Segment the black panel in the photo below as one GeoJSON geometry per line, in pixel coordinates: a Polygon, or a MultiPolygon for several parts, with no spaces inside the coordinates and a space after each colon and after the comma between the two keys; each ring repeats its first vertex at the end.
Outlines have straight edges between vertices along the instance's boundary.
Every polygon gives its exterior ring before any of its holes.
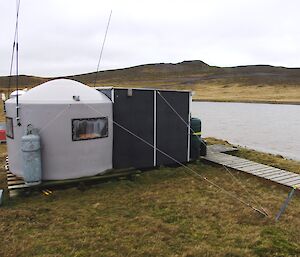
{"type": "Polygon", "coordinates": [[[153,145],[154,141],[154,94],[152,90],[138,90],[132,89],[132,95],[131,97],[131,92],[126,89],[114,89],[114,97],[113,118],[117,124],[114,123],[113,154],[113,164],[114,168],[122,168],[135,167],[137,168],[152,167],[154,160],[154,152],[153,148],[123,129],[118,126],[118,124],[124,127],[133,133],[137,135],[150,144],[153,145]]]}
{"type": "MultiPolygon", "coordinates": [[[[161,150],[178,161],[183,162],[187,162],[188,136],[188,128],[186,124],[190,123],[189,122],[189,92],[180,92],[162,91],[158,91],[161,93],[157,93],[157,148],[161,150]],[[173,108],[180,116],[180,117],[171,109],[173,108]],[[185,123],[179,118],[181,117],[185,122],[185,123]]],[[[176,163],[172,159],[157,151],[157,165],[164,165],[176,163]]]]}

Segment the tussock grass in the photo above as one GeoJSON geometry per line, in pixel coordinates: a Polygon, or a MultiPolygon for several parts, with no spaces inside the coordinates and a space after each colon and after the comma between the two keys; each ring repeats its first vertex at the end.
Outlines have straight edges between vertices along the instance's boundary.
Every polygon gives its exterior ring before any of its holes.
{"type": "MultiPolygon", "coordinates": [[[[261,205],[269,211],[271,218],[266,218],[243,205],[207,183],[189,175],[183,167],[174,168],[162,167],[162,168],[143,173],[133,181],[124,180],[95,185],[84,191],[73,188],[62,190],[55,190],[51,196],[45,196],[38,192],[28,197],[15,197],[5,206],[0,208],[0,256],[193,256],[300,256],[300,215],[300,203],[299,194],[295,195],[280,222],[274,223],[274,217],[290,189],[274,184],[269,184],[262,180],[240,172],[233,173],[243,183],[261,205]]],[[[188,166],[250,203],[250,198],[223,168],[206,164],[198,161],[188,166]]],[[[256,158],[265,159],[258,152],[256,158]]],[[[248,154],[241,149],[241,154],[248,154]]],[[[280,157],[273,156],[274,160],[280,157]]]]}
{"type": "Polygon", "coordinates": [[[5,120],[4,109],[3,111],[4,107],[3,101],[0,100],[0,122],[4,122],[5,120]]]}
{"type": "Polygon", "coordinates": [[[210,83],[208,84],[199,84],[192,87],[195,93],[193,99],[198,100],[236,102],[245,102],[268,103],[284,103],[282,104],[294,103],[296,104],[300,102],[300,91],[299,86],[287,85],[277,84],[279,85],[245,85],[237,83],[229,84],[215,83],[210,83]]]}

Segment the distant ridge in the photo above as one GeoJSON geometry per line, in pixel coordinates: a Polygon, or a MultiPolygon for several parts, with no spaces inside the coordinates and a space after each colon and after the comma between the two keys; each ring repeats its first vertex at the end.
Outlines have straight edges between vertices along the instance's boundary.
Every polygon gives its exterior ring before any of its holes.
{"type": "MultiPolygon", "coordinates": [[[[300,86],[300,68],[292,68],[278,67],[267,65],[254,65],[230,67],[223,67],[211,66],[200,60],[194,60],[190,61],[184,61],[176,64],[168,63],[145,64],[127,68],[103,71],[99,71],[97,86],[105,85],[123,86],[130,85],[143,87],[152,83],[153,87],[159,86],[166,87],[189,87],[194,85],[209,84],[209,83],[226,85],[235,84],[251,86],[252,85],[267,85],[271,86],[280,85],[286,85],[300,86]]],[[[56,77],[48,78],[21,75],[19,79],[19,83],[21,87],[32,87],[56,77]]],[[[86,84],[92,85],[95,78],[95,72],[82,74],[71,76],[65,76],[64,78],[74,79],[86,84]]],[[[0,88],[6,89],[8,85],[8,77],[4,76],[0,78],[0,88]]],[[[12,78],[12,88],[15,86],[14,78],[12,78]]]]}

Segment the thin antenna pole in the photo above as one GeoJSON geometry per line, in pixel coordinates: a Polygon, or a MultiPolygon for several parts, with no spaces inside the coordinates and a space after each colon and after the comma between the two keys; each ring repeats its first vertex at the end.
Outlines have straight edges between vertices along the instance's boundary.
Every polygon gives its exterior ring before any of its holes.
{"type": "Polygon", "coordinates": [[[17,34],[16,51],[16,89],[17,93],[16,98],[16,110],[17,114],[16,115],[17,125],[20,126],[21,124],[20,125],[19,108],[19,55],[18,46],[19,48],[18,41],[18,36],[17,34]]]}
{"type": "Polygon", "coordinates": [[[19,1],[17,0],[16,2],[17,6],[17,10],[16,8],[17,14],[15,28],[14,38],[13,45],[12,54],[11,56],[10,69],[8,82],[7,99],[8,97],[11,85],[11,80],[13,65],[14,56],[16,45],[17,36],[18,28],[18,17],[20,6],[20,0],[19,1]]]}
{"type": "Polygon", "coordinates": [[[16,115],[17,125],[20,126],[21,126],[19,114],[19,79],[19,44],[18,40],[19,34],[18,28],[19,20],[19,12],[20,0],[19,1],[19,3],[17,11],[17,15],[16,30],[16,88],[17,92],[16,99],[16,115]]]}
{"type": "Polygon", "coordinates": [[[102,58],[103,51],[107,35],[107,34],[109,27],[110,22],[112,13],[112,9],[110,12],[110,13],[106,29],[105,34],[102,45],[99,58],[97,68],[95,77],[94,86],[96,86],[98,74],[99,69],[101,60],[102,58]]]}

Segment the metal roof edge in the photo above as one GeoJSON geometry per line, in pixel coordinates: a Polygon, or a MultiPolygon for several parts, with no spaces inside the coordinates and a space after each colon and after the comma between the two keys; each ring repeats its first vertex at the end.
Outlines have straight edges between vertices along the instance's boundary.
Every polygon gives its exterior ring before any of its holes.
{"type": "Polygon", "coordinates": [[[153,90],[159,91],[176,92],[190,92],[191,94],[192,90],[186,90],[172,89],[168,89],[152,88],[143,88],[127,87],[93,87],[96,89],[127,89],[140,90],[144,90],[155,91],[153,90]]]}

